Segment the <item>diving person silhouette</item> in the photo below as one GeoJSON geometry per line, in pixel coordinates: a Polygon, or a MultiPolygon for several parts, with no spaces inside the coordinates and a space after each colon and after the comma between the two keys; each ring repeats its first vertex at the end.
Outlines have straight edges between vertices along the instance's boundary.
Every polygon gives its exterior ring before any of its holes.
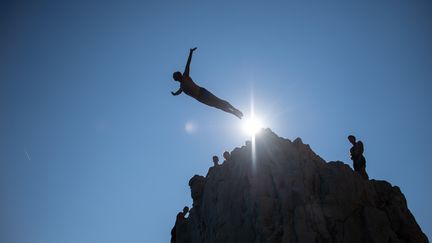
{"type": "Polygon", "coordinates": [[[193,53],[197,48],[191,48],[185,69],[184,73],[177,71],[173,73],[173,80],[180,82],[180,88],[175,92],[170,92],[174,96],[180,95],[183,92],[188,95],[202,103],[207,105],[224,111],[232,114],[236,116],[241,120],[243,113],[234,107],[228,102],[219,98],[206,89],[197,85],[192,79],[189,75],[191,61],[193,53]]]}

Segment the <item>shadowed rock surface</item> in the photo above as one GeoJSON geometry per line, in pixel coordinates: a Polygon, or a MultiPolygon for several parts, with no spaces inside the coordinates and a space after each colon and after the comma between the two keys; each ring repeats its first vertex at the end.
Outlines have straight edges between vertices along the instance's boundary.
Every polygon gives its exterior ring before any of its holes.
{"type": "Polygon", "coordinates": [[[364,242],[412,242],[419,243],[429,241],[408,209],[406,200],[399,188],[385,181],[373,180],[364,180],[347,165],[339,161],[327,163],[298,138],[292,142],[277,136],[268,129],[262,131],[256,140],[256,163],[252,162],[251,146],[244,146],[233,151],[230,158],[221,165],[214,169],[205,177],[196,175],[189,181],[193,203],[193,207],[187,220],[177,227],[177,243],[205,243],[209,242],[232,243],[283,242],[345,242],[349,243],[364,242]]]}

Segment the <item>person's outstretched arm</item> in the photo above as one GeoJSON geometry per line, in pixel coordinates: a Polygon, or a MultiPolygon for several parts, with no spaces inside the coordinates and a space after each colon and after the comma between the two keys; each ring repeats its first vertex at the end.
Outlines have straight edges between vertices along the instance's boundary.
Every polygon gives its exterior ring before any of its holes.
{"type": "Polygon", "coordinates": [[[180,95],[182,93],[182,89],[180,87],[179,90],[175,92],[171,92],[172,95],[175,96],[180,95]]]}
{"type": "Polygon", "coordinates": [[[197,49],[196,46],[195,48],[191,48],[190,51],[186,66],[183,75],[189,76],[190,65],[192,57],[193,52],[197,49]]]}

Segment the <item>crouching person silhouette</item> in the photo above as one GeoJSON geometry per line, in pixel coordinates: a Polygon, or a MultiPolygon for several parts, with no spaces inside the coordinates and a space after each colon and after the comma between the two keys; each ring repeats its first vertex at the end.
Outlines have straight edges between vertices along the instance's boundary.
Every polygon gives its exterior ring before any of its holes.
{"type": "Polygon", "coordinates": [[[183,92],[199,101],[200,102],[212,107],[219,109],[232,114],[236,116],[241,119],[243,115],[241,111],[240,111],[234,107],[228,102],[217,97],[205,88],[201,87],[194,83],[192,79],[189,75],[191,61],[193,53],[197,48],[191,48],[185,69],[182,75],[182,73],[178,71],[173,73],[173,80],[180,82],[180,88],[175,92],[170,92],[175,96],[179,95],[183,92]]]}
{"type": "Polygon", "coordinates": [[[171,243],[175,243],[177,240],[177,229],[180,225],[181,224],[186,220],[186,215],[189,211],[189,207],[185,206],[183,209],[183,211],[178,213],[176,217],[175,225],[174,226],[171,231],[171,243]]]}

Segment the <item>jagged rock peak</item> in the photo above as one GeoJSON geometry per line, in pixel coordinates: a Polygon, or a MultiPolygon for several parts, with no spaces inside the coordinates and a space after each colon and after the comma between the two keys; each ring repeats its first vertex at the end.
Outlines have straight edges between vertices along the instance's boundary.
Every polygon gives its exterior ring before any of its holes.
{"type": "Polygon", "coordinates": [[[189,217],[176,225],[177,243],[228,243],[297,242],[301,243],[316,242],[345,242],[349,243],[364,242],[428,242],[427,238],[408,209],[405,197],[398,188],[385,181],[363,179],[346,164],[342,162],[327,162],[314,153],[308,145],[304,144],[299,137],[293,141],[279,137],[269,129],[265,129],[256,137],[255,150],[249,141],[245,146],[233,150],[230,158],[217,167],[212,167],[206,177],[195,175],[189,182],[193,204],[189,217]]]}

